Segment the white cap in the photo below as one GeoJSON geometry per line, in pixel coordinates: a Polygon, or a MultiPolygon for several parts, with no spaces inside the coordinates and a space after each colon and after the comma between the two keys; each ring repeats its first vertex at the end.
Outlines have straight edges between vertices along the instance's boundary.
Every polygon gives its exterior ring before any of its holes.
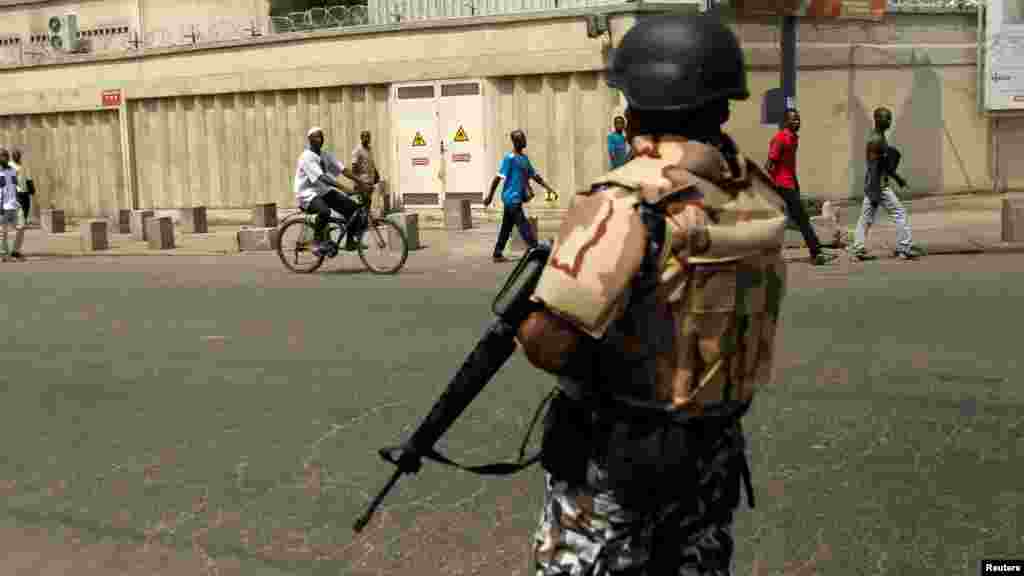
{"type": "Polygon", "coordinates": [[[323,133],[323,129],[317,126],[313,126],[307,133],[307,138],[312,136],[313,134],[318,133],[323,133]]]}

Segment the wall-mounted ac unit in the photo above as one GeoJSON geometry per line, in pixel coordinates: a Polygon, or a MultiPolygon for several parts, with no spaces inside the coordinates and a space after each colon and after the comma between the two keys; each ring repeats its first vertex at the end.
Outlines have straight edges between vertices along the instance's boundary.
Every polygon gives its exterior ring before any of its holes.
{"type": "Polygon", "coordinates": [[[62,52],[73,52],[78,48],[79,38],[78,19],[76,14],[68,14],[61,16],[54,16],[49,19],[48,24],[49,44],[52,49],[62,52]]]}

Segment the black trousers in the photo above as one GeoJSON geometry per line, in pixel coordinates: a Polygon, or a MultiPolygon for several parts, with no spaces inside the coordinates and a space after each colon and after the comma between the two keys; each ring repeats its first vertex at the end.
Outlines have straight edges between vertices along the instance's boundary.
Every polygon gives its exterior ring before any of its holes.
{"type": "Polygon", "coordinates": [[[522,205],[505,205],[501,224],[496,245],[493,254],[496,257],[500,257],[510,237],[513,227],[517,227],[522,238],[528,247],[532,248],[537,245],[537,241],[527,219],[525,212],[522,205]]]}
{"type": "Polygon", "coordinates": [[[317,215],[314,228],[316,241],[325,241],[324,234],[328,225],[332,209],[340,213],[350,221],[358,208],[358,203],[336,190],[332,190],[315,198],[307,204],[306,211],[317,215]]]}
{"type": "Polygon", "coordinates": [[[27,193],[17,193],[17,198],[22,210],[24,219],[27,222],[30,218],[30,213],[32,195],[27,193]]]}
{"type": "Polygon", "coordinates": [[[812,257],[816,257],[821,251],[820,242],[810,222],[809,217],[800,199],[800,194],[799,187],[795,189],[783,188],[779,187],[778,191],[785,203],[789,217],[796,223],[803,237],[812,257]]]}

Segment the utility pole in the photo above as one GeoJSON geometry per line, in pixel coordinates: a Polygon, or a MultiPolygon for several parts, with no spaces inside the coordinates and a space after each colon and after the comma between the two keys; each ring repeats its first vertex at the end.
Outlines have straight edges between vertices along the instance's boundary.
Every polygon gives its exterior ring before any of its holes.
{"type": "Polygon", "coordinates": [[[780,82],[783,94],[785,109],[796,108],[797,46],[797,16],[791,15],[783,15],[782,20],[781,49],[781,67],[780,82]]]}

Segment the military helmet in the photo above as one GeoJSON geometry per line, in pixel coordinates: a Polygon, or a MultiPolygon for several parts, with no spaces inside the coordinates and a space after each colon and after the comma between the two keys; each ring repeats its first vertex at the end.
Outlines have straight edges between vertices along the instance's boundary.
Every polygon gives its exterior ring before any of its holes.
{"type": "Polygon", "coordinates": [[[717,17],[706,15],[675,15],[657,16],[641,20],[626,33],[612,57],[607,84],[622,91],[630,107],[639,110],[693,110],[715,100],[725,99],[744,100],[749,97],[743,53],[736,37],[717,17]]]}

